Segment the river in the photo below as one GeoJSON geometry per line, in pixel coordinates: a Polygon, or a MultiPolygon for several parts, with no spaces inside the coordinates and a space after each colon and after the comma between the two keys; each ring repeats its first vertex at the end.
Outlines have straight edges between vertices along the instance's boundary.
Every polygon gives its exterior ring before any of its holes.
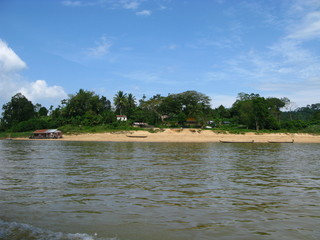
{"type": "Polygon", "coordinates": [[[25,240],[37,239],[56,240],[190,240],[235,239],[252,240],[261,239],[320,239],[320,144],[192,143],[136,143],[90,142],[28,141],[1,140],[0,148],[0,239],[25,240]]]}

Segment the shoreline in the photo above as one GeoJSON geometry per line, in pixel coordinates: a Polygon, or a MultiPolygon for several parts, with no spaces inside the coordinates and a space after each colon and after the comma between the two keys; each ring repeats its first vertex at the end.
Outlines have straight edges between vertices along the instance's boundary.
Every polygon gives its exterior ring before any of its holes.
{"type": "Polygon", "coordinates": [[[299,133],[258,133],[250,132],[242,134],[218,133],[209,130],[193,129],[167,129],[155,133],[151,133],[147,131],[126,131],[116,132],[96,133],[92,133],[72,135],[65,135],[60,139],[38,139],[18,138],[14,138],[14,140],[29,140],[68,141],[77,141],[122,142],[186,142],[195,143],[218,142],[243,142],[266,143],[270,142],[277,143],[289,143],[293,141],[296,143],[320,143],[320,135],[305,134],[299,133]]]}

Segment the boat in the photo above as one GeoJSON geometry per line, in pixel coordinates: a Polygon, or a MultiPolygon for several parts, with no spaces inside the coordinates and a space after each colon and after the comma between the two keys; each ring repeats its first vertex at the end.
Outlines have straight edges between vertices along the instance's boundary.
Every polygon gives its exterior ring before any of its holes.
{"type": "Polygon", "coordinates": [[[220,140],[221,143],[254,143],[254,140],[248,141],[226,141],[220,140]]]}
{"type": "Polygon", "coordinates": [[[294,139],[290,140],[292,141],[268,141],[268,143],[294,143],[294,139]]]}
{"type": "Polygon", "coordinates": [[[126,135],[127,137],[136,138],[147,138],[147,136],[143,135],[126,135]]]}

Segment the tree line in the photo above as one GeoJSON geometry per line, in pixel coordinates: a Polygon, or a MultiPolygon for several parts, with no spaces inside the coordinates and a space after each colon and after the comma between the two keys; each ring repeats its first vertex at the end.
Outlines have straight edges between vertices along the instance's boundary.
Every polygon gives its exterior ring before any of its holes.
{"type": "Polygon", "coordinates": [[[138,100],[133,94],[117,91],[112,101],[91,91],[80,89],[77,93],[69,95],[68,99],[63,99],[57,108],[52,106],[48,109],[40,104],[34,104],[21,93],[14,95],[8,103],[4,104],[2,108],[3,112],[0,121],[0,131],[9,131],[16,132],[31,131],[36,129],[57,128],[68,126],[80,127],[87,126],[102,126],[106,129],[113,129],[130,127],[135,122],[144,123],[148,125],[159,127],[171,127],[242,128],[256,130],[277,130],[281,129],[298,130],[312,128],[315,132],[319,132],[320,120],[320,103],[313,104],[292,110],[292,102],[287,98],[263,97],[258,94],[239,93],[237,99],[230,108],[226,108],[222,105],[212,109],[210,97],[197,91],[190,91],[164,96],[157,94],[148,99],[144,96],[138,100]],[[117,120],[117,115],[126,115],[128,120],[124,122],[117,120]]]}

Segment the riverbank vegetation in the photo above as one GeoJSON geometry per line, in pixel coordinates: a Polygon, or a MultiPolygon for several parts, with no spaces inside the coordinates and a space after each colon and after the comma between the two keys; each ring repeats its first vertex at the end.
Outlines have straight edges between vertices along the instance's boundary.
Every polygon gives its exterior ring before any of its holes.
{"type": "Polygon", "coordinates": [[[77,93],[70,95],[67,99],[63,99],[58,107],[47,108],[38,103],[34,104],[19,92],[13,96],[9,102],[3,105],[0,126],[0,137],[7,137],[19,134],[26,135],[36,129],[58,128],[65,133],[103,132],[125,130],[137,130],[136,126],[154,128],[201,128],[209,130],[236,133],[243,133],[248,131],[265,132],[298,132],[320,134],[320,103],[311,104],[304,107],[293,109],[293,103],[287,98],[263,97],[258,94],[239,93],[237,99],[229,109],[222,105],[217,108],[211,108],[211,97],[196,91],[190,91],[164,96],[157,94],[148,99],[144,96],[138,101],[133,94],[118,91],[112,100],[98,95],[94,92],[80,89],[77,93]]]}

